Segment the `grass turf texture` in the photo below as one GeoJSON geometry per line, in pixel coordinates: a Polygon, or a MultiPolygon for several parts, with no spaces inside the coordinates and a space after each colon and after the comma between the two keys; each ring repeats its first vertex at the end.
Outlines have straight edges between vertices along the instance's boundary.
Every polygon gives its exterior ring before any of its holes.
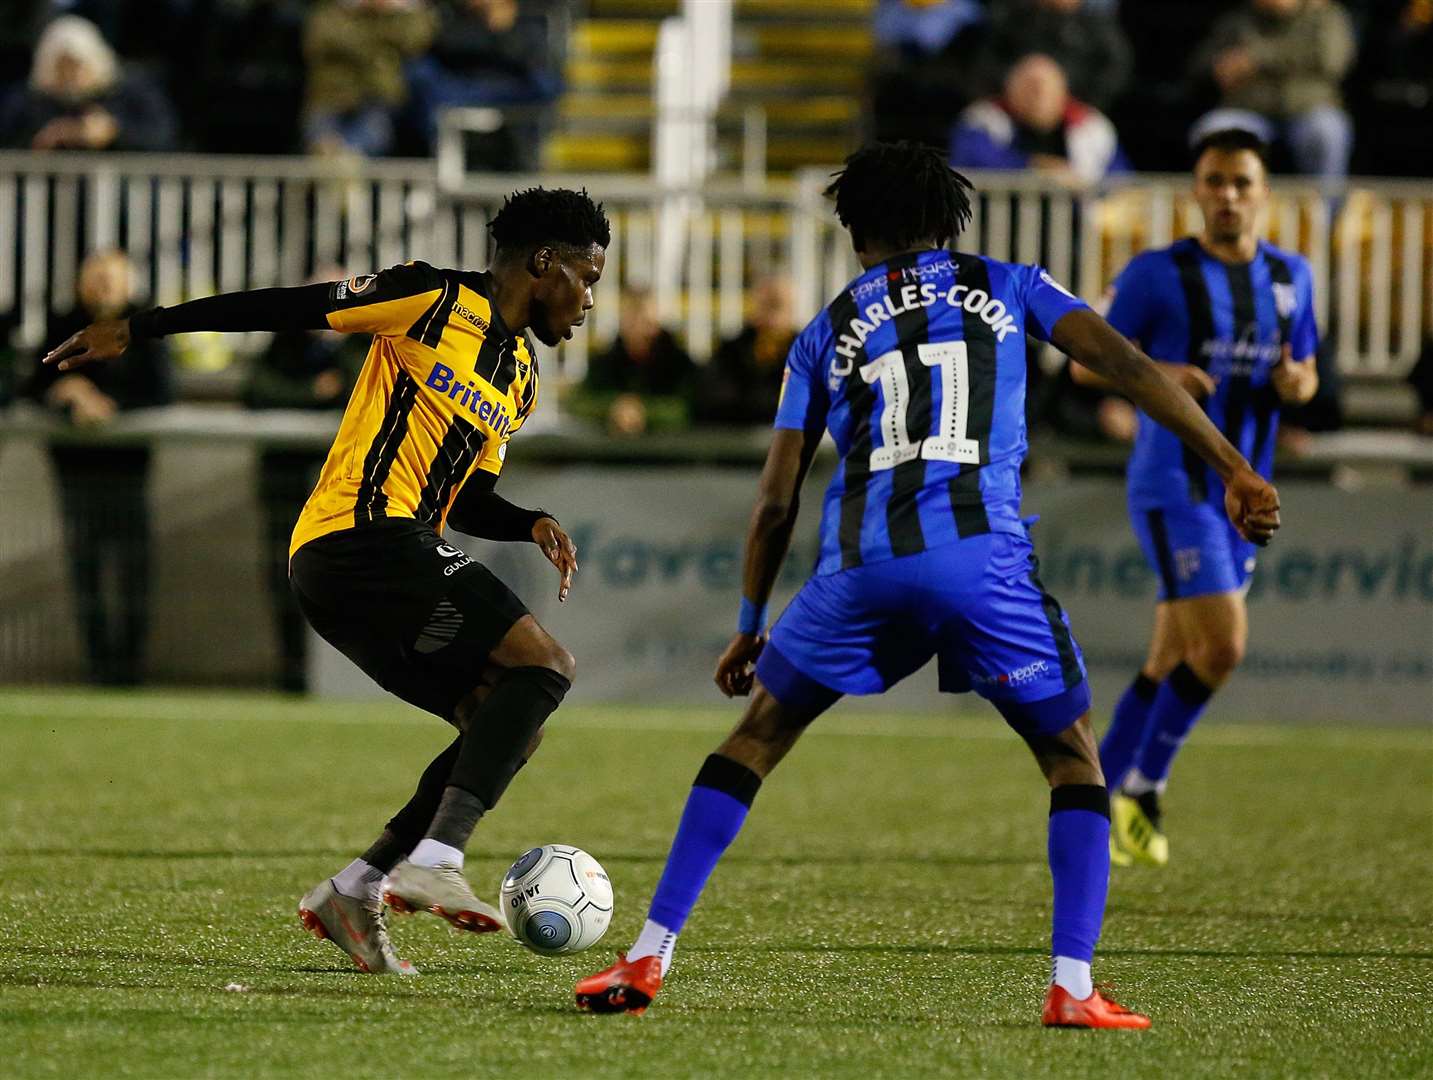
{"type": "Polygon", "coordinates": [[[428,915],[394,922],[397,947],[424,972],[417,981],[361,976],[335,948],[303,934],[294,913],[299,895],[366,845],[448,734],[441,724],[398,705],[312,703],[249,695],[0,691],[0,1035],[8,1076],[534,1076],[1413,1076],[1433,1072],[1427,1017],[1433,1013],[1433,887],[1430,818],[1433,742],[1426,732],[1204,726],[1180,761],[1167,809],[1174,857],[1168,870],[1116,870],[1095,977],[1118,982],[1118,998],[1154,1015],[1150,1033],[1045,1031],[1036,1022],[1047,966],[1049,886],[1044,854],[1047,795],[1023,745],[993,717],[871,719],[845,706],[817,725],[768,784],[683,937],[669,985],[644,1019],[576,1014],[571,985],[629,943],[639,927],[692,775],[735,710],[565,708],[539,755],[474,839],[469,875],[490,899],[507,864],[531,844],[578,843],[603,861],[616,886],[616,918],[606,941],[576,958],[537,958],[504,937],[459,935],[428,915]]]}

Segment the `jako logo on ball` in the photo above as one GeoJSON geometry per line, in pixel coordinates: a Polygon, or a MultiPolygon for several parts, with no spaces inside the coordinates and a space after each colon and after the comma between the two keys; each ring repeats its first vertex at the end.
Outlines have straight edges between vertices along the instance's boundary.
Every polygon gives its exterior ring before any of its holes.
{"type": "Polygon", "coordinates": [[[502,882],[500,903],[509,931],[522,943],[539,954],[552,955],[578,952],[600,941],[611,921],[613,898],[610,880],[600,864],[584,850],[566,845],[546,845],[526,851],[512,866],[502,882]]]}

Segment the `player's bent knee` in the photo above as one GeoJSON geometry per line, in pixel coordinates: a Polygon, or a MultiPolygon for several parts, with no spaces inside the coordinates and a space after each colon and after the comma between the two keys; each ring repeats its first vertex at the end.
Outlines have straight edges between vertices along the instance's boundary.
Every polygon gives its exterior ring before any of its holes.
{"type": "Polygon", "coordinates": [[[1190,650],[1188,658],[1192,665],[1199,672],[1220,681],[1234,672],[1242,663],[1245,653],[1245,646],[1243,642],[1226,638],[1202,640],[1190,650]]]}
{"type": "Polygon", "coordinates": [[[549,652],[541,666],[548,668],[565,679],[570,684],[575,681],[576,664],[574,656],[562,646],[553,639],[549,652]]]}

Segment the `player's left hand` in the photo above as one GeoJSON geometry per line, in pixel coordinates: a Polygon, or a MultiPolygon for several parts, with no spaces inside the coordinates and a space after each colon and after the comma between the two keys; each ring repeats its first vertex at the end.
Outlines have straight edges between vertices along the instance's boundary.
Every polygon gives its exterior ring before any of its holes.
{"type": "Polygon", "coordinates": [[[44,356],[43,364],[56,364],[60,370],[71,370],[93,361],[117,359],[127,349],[131,339],[128,318],[100,320],[77,332],[44,356]]]}
{"type": "Polygon", "coordinates": [[[543,516],[532,528],[533,539],[548,560],[557,568],[561,575],[558,600],[565,603],[571,586],[573,576],[578,568],[576,559],[577,549],[570,537],[555,519],[543,516]]]}
{"type": "Polygon", "coordinates": [[[718,661],[714,679],[718,687],[726,697],[747,696],[752,688],[755,674],[754,665],[766,643],[766,636],[736,633],[718,661]]]}
{"type": "Polygon", "coordinates": [[[1291,345],[1285,343],[1281,361],[1271,369],[1270,379],[1282,403],[1293,405],[1303,405],[1313,398],[1318,389],[1318,377],[1316,365],[1312,355],[1298,362],[1293,358],[1291,345]]]}
{"type": "Polygon", "coordinates": [[[1280,507],[1278,493],[1271,484],[1251,468],[1245,468],[1233,475],[1226,484],[1225,505],[1230,521],[1243,538],[1259,546],[1266,546],[1281,523],[1279,511],[1280,507]]]}

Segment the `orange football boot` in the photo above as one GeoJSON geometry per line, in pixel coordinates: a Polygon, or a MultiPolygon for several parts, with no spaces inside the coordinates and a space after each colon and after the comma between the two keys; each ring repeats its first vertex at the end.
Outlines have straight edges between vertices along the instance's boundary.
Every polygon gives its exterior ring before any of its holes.
{"type": "Polygon", "coordinates": [[[1096,987],[1088,998],[1078,1000],[1058,984],[1050,984],[1041,1013],[1043,1026],[1109,1029],[1148,1029],[1151,1024],[1149,1017],[1135,1012],[1102,995],[1100,988],[1096,987]]]}
{"type": "Polygon", "coordinates": [[[575,988],[577,1008],[599,1013],[630,1012],[639,1015],[644,1013],[662,985],[661,959],[654,955],[631,961],[627,960],[625,954],[619,953],[616,964],[577,983],[575,988]]]}

